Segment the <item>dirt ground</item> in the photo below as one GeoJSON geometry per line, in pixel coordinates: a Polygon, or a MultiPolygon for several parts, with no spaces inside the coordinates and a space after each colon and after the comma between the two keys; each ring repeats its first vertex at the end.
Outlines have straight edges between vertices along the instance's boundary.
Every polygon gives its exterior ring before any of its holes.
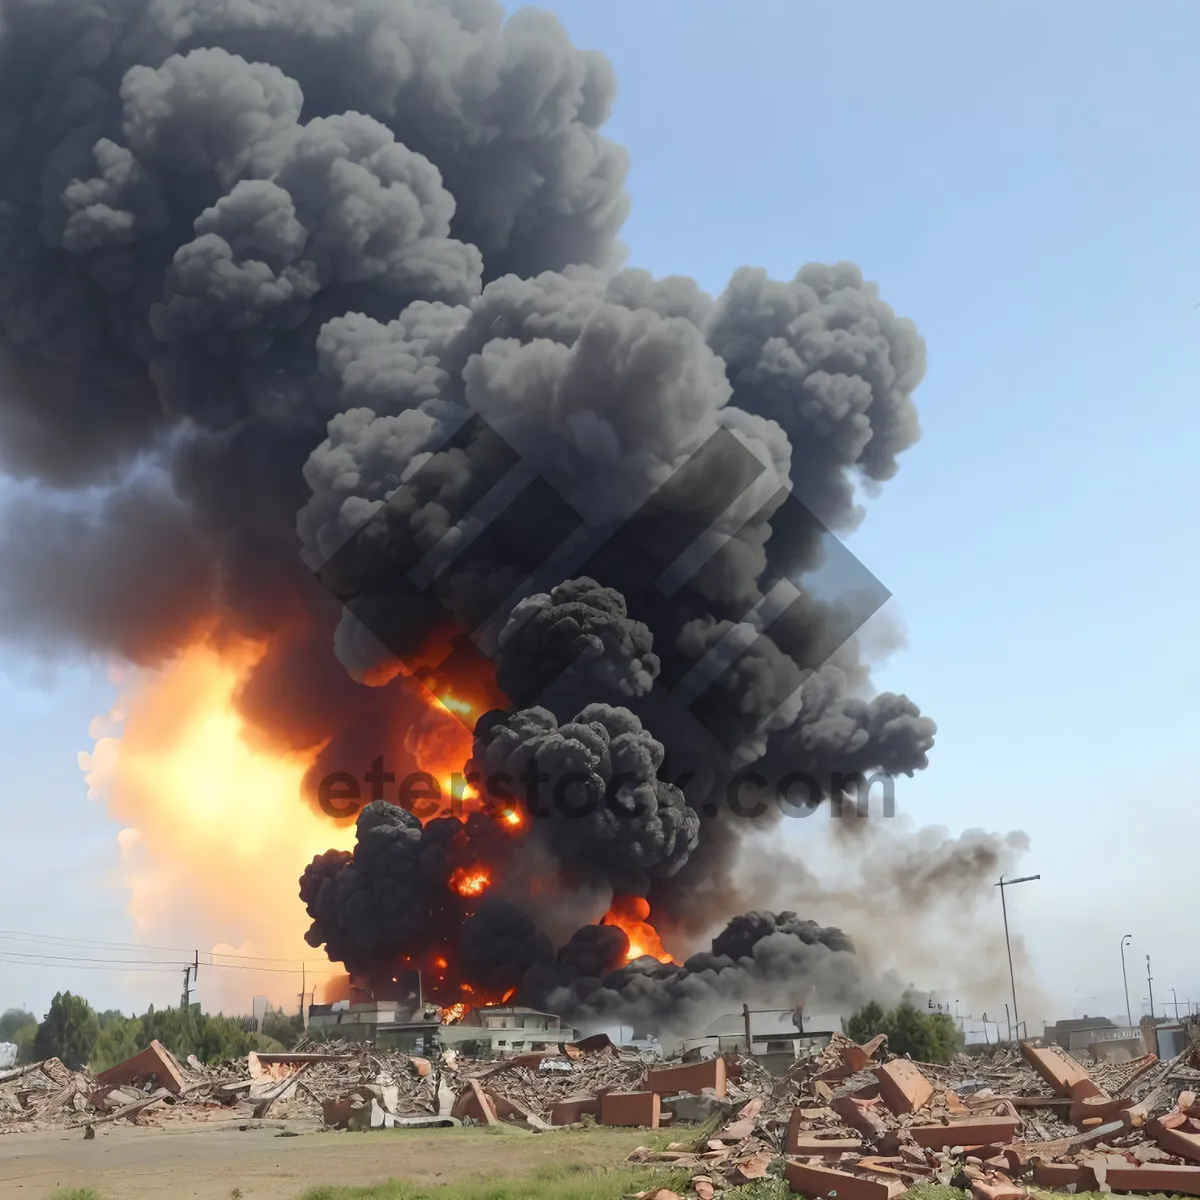
{"type": "Polygon", "coordinates": [[[228,1200],[236,1188],[246,1200],[294,1200],[308,1188],[323,1184],[368,1185],[401,1178],[421,1184],[450,1183],[477,1176],[518,1177],[560,1163],[617,1166],[647,1135],[636,1130],[566,1129],[537,1135],[509,1127],[343,1133],[307,1133],[295,1137],[279,1136],[280,1129],[245,1129],[234,1126],[154,1129],[124,1128],[98,1129],[95,1140],[84,1140],[81,1131],[0,1135],[0,1197],[26,1197],[41,1200],[62,1188],[93,1187],[103,1200],[147,1200],[166,1196],[204,1200],[228,1200]]]}

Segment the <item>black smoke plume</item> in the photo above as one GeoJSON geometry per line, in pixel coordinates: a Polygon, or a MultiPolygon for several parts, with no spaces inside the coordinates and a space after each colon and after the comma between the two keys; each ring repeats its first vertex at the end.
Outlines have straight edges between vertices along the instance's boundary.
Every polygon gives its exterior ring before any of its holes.
{"type": "Polygon", "coordinates": [[[476,758],[534,756],[552,775],[578,766],[601,795],[621,766],[640,813],[623,821],[610,810],[498,842],[486,814],[421,823],[401,810],[364,809],[355,855],[326,854],[305,871],[301,894],[330,957],[362,970],[440,951],[456,968],[494,977],[502,944],[543,1002],[591,1012],[690,1006],[701,995],[821,973],[848,995],[855,956],[784,914],[771,931],[734,934],[698,966],[613,965],[619,930],[587,927],[549,960],[536,928],[547,889],[617,888],[644,897],[680,935],[695,936],[730,919],[740,835],[737,821],[705,815],[706,797],[730,763],[806,770],[822,781],[841,771],[923,769],[936,727],[905,696],[874,695],[848,633],[854,603],[796,592],[797,579],[837,555],[820,531],[847,532],[862,518],[857,489],[885,482],[920,434],[911,395],[924,374],[924,342],[851,264],[805,266],[788,282],[745,267],[712,299],[691,280],[620,269],[626,154],[601,135],[616,89],[607,61],[573,46],[553,16],[484,0],[0,0],[0,462],[28,485],[0,532],[0,633],[48,653],[80,648],[159,666],[196,639],[253,638],[264,650],[238,697],[243,716],[270,746],[315,756],[308,792],[329,771],[360,771],[428,712],[412,673],[375,687],[381,666],[440,637],[498,619],[496,657],[509,708],[478,726],[476,758]],[[564,561],[558,578],[539,579],[532,543],[564,532],[564,501],[592,534],[621,527],[633,552],[564,561]],[[728,738],[720,755],[677,720],[664,687],[713,653],[729,659],[700,706],[728,738]],[[388,555],[434,555],[457,538],[466,545],[422,595],[380,589],[388,555]],[[503,521],[470,527],[509,446],[533,483],[503,521]],[[447,887],[451,872],[489,854],[505,905],[487,909],[447,887]],[[695,541],[700,550],[684,585],[653,591],[644,571],[695,541]],[[700,772],[704,786],[683,792],[665,777],[667,758],[700,772]],[[335,561],[324,583],[363,602],[346,612],[311,573],[335,561]],[[794,497],[813,521],[781,520],[794,497]],[[785,612],[763,615],[791,587],[785,612]],[[471,434],[470,413],[494,432],[471,434]]]}

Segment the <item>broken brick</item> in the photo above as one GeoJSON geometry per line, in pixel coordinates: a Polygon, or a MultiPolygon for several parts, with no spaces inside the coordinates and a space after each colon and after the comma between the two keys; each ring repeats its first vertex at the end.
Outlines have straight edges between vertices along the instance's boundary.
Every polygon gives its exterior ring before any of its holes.
{"type": "Polygon", "coordinates": [[[945,1149],[957,1146],[981,1146],[1002,1145],[1013,1140],[1020,1122],[1016,1119],[1008,1117],[979,1117],[942,1124],[913,1126],[909,1131],[917,1145],[926,1149],[945,1149]]]}
{"type": "Polygon", "coordinates": [[[1086,1165],[1072,1162],[1051,1162],[1038,1160],[1033,1167],[1033,1182],[1039,1186],[1050,1188],[1065,1188],[1073,1186],[1078,1189],[1093,1190],[1097,1187],[1093,1172],[1086,1165]]]}
{"type": "Polygon", "coordinates": [[[858,1176],[830,1168],[789,1161],[785,1165],[785,1176],[791,1189],[811,1199],[836,1195],[837,1200],[891,1200],[906,1191],[906,1184],[900,1179],[883,1179],[858,1176]]]}
{"type": "Polygon", "coordinates": [[[476,1080],[471,1079],[456,1100],[450,1114],[460,1120],[470,1118],[490,1125],[499,1122],[492,1100],[476,1080]]]}
{"type": "Polygon", "coordinates": [[[171,1053],[158,1040],[153,1040],[147,1048],[123,1062],[118,1064],[97,1076],[95,1082],[102,1087],[114,1088],[151,1079],[177,1096],[184,1090],[185,1080],[171,1053]]]}
{"type": "Polygon", "coordinates": [[[1122,1112],[1135,1106],[1134,1100],[1130,1097],[1107,1098],[1102,1096],[1094,1096],[1073,1099],[1070,1108],[1069,1119],[1072,1124],[1083,1126],[1089,1121],[1101,1124],[1120,1119],[1122,1112]]]}
{"type": "Polygon", "coordinates": [[[610,1126],[640,1126],[654,1129],[659,1127],[661,1115],[661,1103],[659,1094],[652,1091],[635,1092],[609,1092],[601,1098],[600,1119],[602,1124],[610,1126]]]}
{"type": "Polygon", "coordinates": [[[816,1156],[838,1158],[844,1153],[854,1153],[863,1150],[862,1142],[857,1138],[835,1137],[821,1137],[811,1134],[802,1134],[788,1140],[787,1153],[803,1157],[816,1156]]]}
{"type": "Polygon", "coordinates": [[[704,1088],[711,1088],[719,1097],[726,1097],[726,1066],[723,1057],[715,1057],[693,1064],[652,1069],[648,1072],[644,1086],[647,1091],[668,1095],[686,1092],[700,1094],[704,1088]]]}
{"type": "Polygon", "coordinates": [[[1020,1042],[1020,1050],[1027,1063],[1060,1095],[1077,1099],[1104,1094],[1079,1063],[1057,1047],[1036,1048],[1025,1042],[1020,1042]]]}
{"type": "Polygon", "coordinates": [[[1143,1191],[1200,1196],[1200,1166],[1156,1163],[1138,1166],[1109,1164],[1106,1169],[1106,1182],[1110,1188],[1128,1191],[1143,1191]]]}
{"type": "Polygon", "coordinates": [[[832,1110],[845,1124],[872,1139],[879,1137],[886,1132],[886,1126],[875,1110],[879,1103],[879,1099],[862,1099],[852,1094],[834,1097],[830,1105],[832,1110]]]}
{"type": "Polygon", "coordinates": [[[1149,1123],[1146,1127],[1150,1137],[1159,1147],[1173,1155],[1200,1163],[1200,1133],[1189,1132],[1181,1128],[1172,1127],[1171,1116],[1177,1116],[1184,1120],[1183,1114],[1170,1114],[1149,1123]]]}
{"type": "Polygon", "coordinates": [[[862,1045],[855,1043],[846,1044],[841,1047],[839,1053],[844,1064],[850,1069],[851,1073],[857,1073],[864,1070],[875,1058],[880,1048],[886,1041],[886,1034],[878,1034],[868,1042],[862,1045]]]}
{"type": "Polygon", "coordinates": [[[901,1058],[874,1068],[874,1073],[879,1081],[881,1094],[884,1102],[893,1113],[901,1115],[923,1107],[933,1095],[933,1086],[912,1062],[901,1058]]]}
{"type": "Polygon", "coordinates": [[[572,1099],[568,1099],[555,1104],[551,1110],[551,1124],[557,1126],[575,1124],[582,1120],[584,1115],[589,1115],[595,1118],[599,1117],[601,1101],[599,1097],[580,1097],[572,1099]]]}

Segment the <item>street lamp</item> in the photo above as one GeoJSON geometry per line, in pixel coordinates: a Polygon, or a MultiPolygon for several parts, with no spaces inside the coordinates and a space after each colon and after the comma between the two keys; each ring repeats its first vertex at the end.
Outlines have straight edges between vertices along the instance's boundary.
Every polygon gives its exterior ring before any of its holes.
{"type": "Polygon", "coordinates": [[[1171,989],[1175,1011],[1176,1022],[1179,1020],[1178,1003],[1175,991],[1173,987],[1171,989]]]}
{"type": "Polygon", "coordinates": [[[1153,1019],[1155,1015],[1154,1010],[1150,957],[1147,953],[1146,957],[1148,986],[1149,994],[1149,1007],[1150,1011],[1149,1015],[1153,1019]]]}
{"type": "Polygon", "coordinates": [[[1013,1025],[1017,1028],[1019,1036],[1020,1024],[1017,1009],[1015,986],[1015,974],[1013,968],[1006,909],[1005,892],[1006,887],[1026,882],[1040,880],[1040,875],[1022,877],[1015,880],[1005,881],[1003,874],[996,885],[1001,889],[1002,904],[1008,960],[1010,969],[1010,982],[1012,991],[1013,1007],[1013,1025]]]}
{"type": "Polygon", "coordinates": [[[1127,977],[1124,953],[1126,943],[1132,940],[1132,935],[1126,934],[1121,941],[1121,958],[1125,995],[1127,1006],[1127,1015],[1128,1025],[1132,1028],[1132,1020],[1131,1009],[1129,999],[1127,977]]]}

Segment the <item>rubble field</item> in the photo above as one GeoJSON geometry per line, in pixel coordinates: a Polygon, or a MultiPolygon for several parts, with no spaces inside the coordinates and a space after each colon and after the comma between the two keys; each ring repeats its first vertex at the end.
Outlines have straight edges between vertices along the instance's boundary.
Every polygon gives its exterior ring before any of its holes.
{"type": "MultiPolygon", "coordinates": [[[[295,1134],[404,1129],[422,1130],[421,1143],[464,1145],[463,1136],[438,1132],[464,1126],[515,1126],[537,1135],[538,1160],[553,1159],[556,1141],[567,1154],[579,1131],[595,1125],[658,1131],[624,1161],[690,1175],[688,1194],[706,1200],[753,1181],[781,1178],[809,1200],[891,1200],[916,1185],[939,1184],[971,1189],[975,1200],[1018,1200],[1036,1190],[1200,1194],[1200,1060],[1194,1047],[1170,1062],[1149,1054],[1128,1064],[1083,1064],[1055,1048],[1030,1045],[940,1067],[891,1056],[882,1036],[862,1046],[838,1034],[822,1052],[797,1060],[784,1075],[772,1075],[751,1057],[737,1054],[654,1063],[599,1036],[503,1060],[469,1060],[445,1050],[436,1061],[356,1043],[301,1043],[295,1050],[214,1065],[178,1061],[159,1042],[99,1076],[70,1070],[56,1059],[0,1072],[0,1135],[55,1130],[63,1137],[93,1140],[108,1127],[181,1132],[203,1128],[295,1134]]],[[[671,1200],[677,1193],[650,1187],[641,1200],[671,1200]]],[[[403,1139],[363,1139],[380,1147],[403,1139]]]]}

